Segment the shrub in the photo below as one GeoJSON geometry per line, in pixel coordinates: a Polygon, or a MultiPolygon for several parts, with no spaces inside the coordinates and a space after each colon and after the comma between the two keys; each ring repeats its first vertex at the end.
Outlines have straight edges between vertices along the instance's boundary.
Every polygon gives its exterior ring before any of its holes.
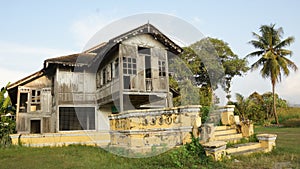
{"type": "Polygon", "coordinates": [[[7,147],[11,145],[12,143],[11,139],[9,135],[10,134],[14,132],[15,128],[15,122],[9,118],[4,116],[5,117],[1,117],[0,124],[0,147],[7,147]]]}
{"type": "Polygon", "coordinates": [[[202,112],[201,117],[201,122],[204,123],[206,122],[209,116],[209,114],[211,110],[212,109],[208,106],[204,106],[202,107],[201,108],[201,114],[202,112]]]}
{"type": "Polygon", "coordinates": [[[203,147],[199,142],[199,138],[195,138],[191,132],[191,142],[184,145],[175,150],[170,153],[171,158],[176,167],[183,168],[201,168],[201,166],[205,168],[222,168],[224,167],[220,167],[221,163],[213,161],[210,157],[206,156],[205,151],[203,147]]]}
{"type": "Polygon", "coordinates": [[[291,118],[293,119],[289,119],[282,122],[282,126],[283,125],[286,127],[300,127],[300,119],[298,118],[291,118]]]}

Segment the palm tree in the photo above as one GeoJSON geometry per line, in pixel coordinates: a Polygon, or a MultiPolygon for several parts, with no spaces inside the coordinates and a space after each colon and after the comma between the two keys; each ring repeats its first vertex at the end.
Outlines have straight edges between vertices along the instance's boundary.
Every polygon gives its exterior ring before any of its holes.
{"type": "Polygon", "coordinates": [[[251,40],[249,43],[259,50],[250,53],[245,58],[257,56],[260,57],[259,60],[252,64],[251,70],[255,70],[262,66],[260,72],[263,78],[270,78],[272,86],[273,102],[273,113],[275,117],[276,123],[279,124],[276,109],[275,87],[276,83],[281,81],[282,74],[288,76],[290,72],[289,67],[295,71],[298,69],[294,62],[293,62],[285,56],[292,55],[292,51],[284,48],[294,42],[294,37],[289,37],[283,40],[282,41],[283,30],[281,27],[277,29],[275,28],[275,24],[268,25],[261,25],[260,30],[261,35],[254,32],[253,33],[255,40],[251,40]]]}

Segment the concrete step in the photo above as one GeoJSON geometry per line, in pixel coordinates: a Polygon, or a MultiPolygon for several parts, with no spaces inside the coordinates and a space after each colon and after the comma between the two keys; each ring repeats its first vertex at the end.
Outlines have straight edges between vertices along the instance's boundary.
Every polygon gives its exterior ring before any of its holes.
{"type": "Polygon", "coordinates": [[[227,130],[231,129],[235,129],[235,126],[215,126],[214,131],[227,130]]]}
{"type": "Polygon", "coordinates": [[[265,152],[265,148],[261,148],[263,147],[260,148],[250,149],[242,151],[234,152],[235,153],[231,153],[229,154],[234,156],[237,155],[248,155],[254,153],[258,153],[265,152]]]}
{"type": "Polygon", "coordinates": [[[237,144],[232,146],[234,147],[227,148],[226,151],[228,154],[236,153],[248,150],[261,148],[261,144],[259,143],[247,143],[243,144],[237,144]]]}
{"type": "Polygon", "coordinates": [[[237,133],[236,129],[228,129],[226,130],[218,130],[213,133],[214,136],[224,135],[229,134],[237,134],[237,133]]]}
{"type": "Polygon", "coordinates": [[[244,137],[242,135],[241,133],[237,134],[231,134],[219,135],[211,138],[210,140],[217,141],[223,141],[231,139],[238,139],[238,140],[244,137]]]}

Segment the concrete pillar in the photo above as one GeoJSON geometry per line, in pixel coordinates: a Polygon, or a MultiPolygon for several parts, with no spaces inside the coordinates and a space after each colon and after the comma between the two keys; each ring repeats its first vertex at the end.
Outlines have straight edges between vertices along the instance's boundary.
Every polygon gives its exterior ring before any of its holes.
{"type": "Polygon", "coordinates": [[[207,142],[214,132],[215,128],[214,123],[205,123],[202,128],[202,130],[200,134],[201,134],[200,137],[202,143],[203,143],[207,142]]]}
{"type": "Polygon", "coordinates": [[[226,144],[228,144],[224,141],[211,141],[213,142],[208,142],[202,145],[204,148],[207,156],[212,156],[214,160],[218,161],[223,159],[222,158],[226,155],[225,148],[226,150],[226,144]]]}
{"type": "Polygon", "coordinates": [[[275,134],[260,134],[258,135],[257,136],[257,137],[259,141],[259,142],[264,149],[265,147],[265,151],[268,152],[272,151],[272,150],[276,145],[276,141],[277,135],[275,134]]]}
{"type": "Polygon", "coordinates": [[[223,112],[221,114],[221,121],[223,125],[233,125],[234,123],[234,107],[236,106],[232,105],[226,105],[224,108],[223,112]]]}

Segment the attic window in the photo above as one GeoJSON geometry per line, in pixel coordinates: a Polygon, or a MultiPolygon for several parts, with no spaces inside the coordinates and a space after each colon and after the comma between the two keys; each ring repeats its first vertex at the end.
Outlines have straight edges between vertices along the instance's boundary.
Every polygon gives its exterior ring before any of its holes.
{"type": "Polygon", "coordinates": [[[150,48],[138,47],[138,53],[141,54],[150,55],[151,51],[150,53],[150,48]]]}

